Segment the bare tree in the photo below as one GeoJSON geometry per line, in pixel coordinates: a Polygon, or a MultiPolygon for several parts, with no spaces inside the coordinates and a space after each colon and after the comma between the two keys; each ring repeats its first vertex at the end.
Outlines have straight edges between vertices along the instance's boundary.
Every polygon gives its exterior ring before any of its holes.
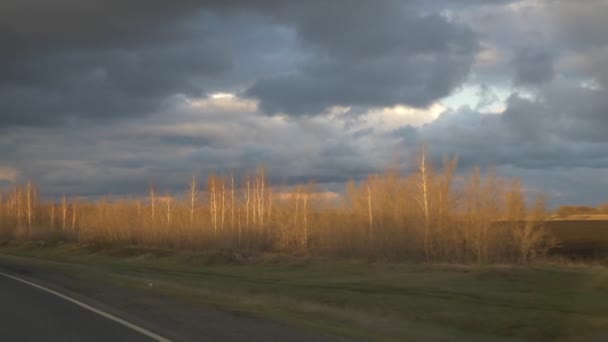
{"type": "Polygon", "coordinates": [[[72,203],[72,227],[71,225],[72,231],[75,231],[76,221],[76,202],[72,203]]]}
{"type": "Polygon", "coordinates": [[[238,247],[240,247],[241,246],[242,234],[241,214],[241,206],[238,206],[237,209],[237,218],[238,224],[237,222],[238,228],[238,247]]]}
{"type": "Polygon", "coordinates": [[[62,230],[65,231],[66,231],[67,226],[68,206],[67,199],[65,195],[65,193],[62,198],[61,204],[62,210],[62,230]]]}
{"type": "Polygon", "coordinates": [[[452,158],[444,157],[442,174],[438,182],[436,191],[437,193],[437,210],[436,233],[439,245],[441,255],[445,258],[449,258],[451,253],[450,247],[455,232],[449,231],[451,218],[454,207],[453,198],[453,191],[452,186],[454,173],[457,167],[457,158],[452,158]]]}
{"type": "Polygon", "coordinates": [[[259,203],[259,177],[260,176],[256,175],[254,184],[252,184],[252,220],[253,226],[257,226],[258,218],[259,206],[258,201],[259,203]]]}
{"type": "Polygon", "coordinates": [[[372,193],[370,183],[368,180],[367,187],[367,198],[368,206],[369,226],[369,237],[373,245],[374,238],[373,223],[372,200],[372,193]]]}
{"type": "Polygon", "coordinates": [[[423,212],[424,236],[424,248],[425,256],[428,261],[431,257],[431,235],[430,212],[430,196],[429,192],[431,185],[430,172],[431,174],[430,166],[427,155],[427,150],[426,146],[423,146],[420,151],[417,162],[418,165],[419,177],[417,184],[419,192],[418,196],[416,198],[423,212]]]}
{"type": "Polygon", "coordinates": [[[216,179],[215,175],[211,175],[209,179],[209,195],[210,209],[211,225],[213,228],[214,234],[216,234],[218,229],[218,199],[216,179]]]}
{"type": "Polygon", "coordinates": [[[526,263],[538,256],[543,254],[555,244],[555,240],[547,234],[544,228],[544,221],[546,216],[545,203],[544,197],[540,196],[535,201],[534,207],[531,212],[526,218],[525,223],[513,231],[513,235],[516,242],[520,257],[521,262],[526,263]]]}
{"type": "Polygon", "coordinates": [[[149,194],[151,209],[151,215],[152,223],[153,225],[155,221],[155,217],[156,199],[154,186],[150,186],[149,194]]]}
{"type": "Polygon", "coordinates": [[[272,216],[273,200],[273,190],[270,186],[267,191],[267,208],[266,212],[267,216],[267,222],[270,222],[272,216]]]}
{"type": "Polygon", "coordinates": [[[189,210],[190,218],[190,227],[192,228],[194,224],[195,215],[197,202],[198,202],[198,195],[199,193],[198,182],[195,176],[193,176],[190,183],[189,190],[188,195],[189,193],[189,202],[190,206],[189,210]]]}
{"type": "Polygon", "coordinates": [[[246,217],[246,227],[249,227],[249,221],[251,201],[251,190],[250,179],[249,175],[247,175],[246,180],[246,190],[245,197],[246,217]]]}
{"type": "Polygon", "coordinates": [[[303,198],[303,224],[304,226],[303,247],[305,250],[308,249],[308,241],[309,237],[308,228],[308,198],[309,196],[308,191],[306,191],[303,198]]]}
{"type": "Polygon", "coordinates": [[[166,213],[166,225],[168,230],[170,226],[172,218],[172,205],[171,207],[172,199],[171,197],[168,193],[165,199],[166,213]]]}
{"type": "Polygon", "coordinates": [[[258,174],[256,178],[256,186],[257,192],[256,190],[257,212],[257,217],[261,227],[264,223],[264,219],[265,205],[264,207],[265,199],[264,195],[265,191],[265,170],[262,166],[258,170],[258,174]]]}
{"type": "Polygon", "coordinates": [[[220,228],[223,232],[225,225],[226,203],[225,196],[225,183],[224,179],[221,179],[221,215],[220,228]]]}
{"type": "Polygon", "coordinates": [[[17,210],[16,208],[17,214],[17,224],[20,228],[23,214],[22,213],[23,210],[22,205],[22,191],[20,186],[17,186],[16,191],[16,204],[17,210]]]}
{"type": "Polygon", "coordinates": [[[34,189],[31,181],[26,182],[26,212],[27,220],[28,234],[32,233],[31,232],[32,223],[33,219],[33,214],[34,189]]]}
{"type": "Polygon", "coordinates": [[[297,228],[297,222],[299,205],[300,193],[300,185],[296,186],[296,196],[295,200],[294,219],[294,228],[298,229],[297,228]]]}
{"type": "Polygon", "coordinates": [[[50,207],[50,225],[51,229],[54,229],[55,213],[55,203],[53,202],[51,202],[50,207]]]}
{"type": "Polygon", "coordinates": [[[235,192],[234,175],[231,174],[231,202],[230,206],[231,222],[231,229],[234,230],[235,226],[235,209],[236,211],[235,202],[235,192]]]}
{"type": "Polygon", "coordinates": [[[478,167],[474,167],[470,174],[465,189],[465,194],[464,205],[465,203],[466,218],[463,229],[464,231],[464,253],[467,257],[471,257],[478,261],[481,261],[481,240],[482,220],[481,213],[482,209],[481,182],[481,171],[478,167]]]}

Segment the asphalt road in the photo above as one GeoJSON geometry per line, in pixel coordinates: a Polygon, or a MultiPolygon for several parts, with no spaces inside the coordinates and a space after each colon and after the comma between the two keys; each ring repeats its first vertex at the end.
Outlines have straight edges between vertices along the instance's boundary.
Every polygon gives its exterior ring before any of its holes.
{"type": "Polygon", "coordinates": [[[138,332],[59,297],[13,279],[0,275],[0,340],[10,342],[47,341],[58,341],[65,342],[72,341],[85,342],[90,341],[94,342],[143,341],[149,342],[155,340],[138,332]]]}

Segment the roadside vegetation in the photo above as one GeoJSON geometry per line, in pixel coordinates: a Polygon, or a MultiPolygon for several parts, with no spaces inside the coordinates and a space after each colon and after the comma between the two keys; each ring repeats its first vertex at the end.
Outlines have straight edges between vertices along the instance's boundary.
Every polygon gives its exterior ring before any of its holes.
{"type": "Polygon", "coordinates": [[[432,165],[424,147],[419,154],[415,171],[406,174],[396,169],[370,176],[364,181],[346,183],[343,197],[321,191],[312,183],[289,187],[269,185],[264,168],[238,179],[233,175],[211,175],[204,184],[194,176],[181,194],[162,193],[152,185],[146,199],[105,198],[97,201],[71,199],[65,195],[56,201],[42,201],[33,182],[28,182],[2,194],[0,202],[0,238],[5,241],[16,240],[32,240],[48,243],[55,241],[94,243],[107,246],[142,246],[184,250],[230,250],[243,255],[254,252],[278,252],[287,254],[378,258],[390,260],[435,261],[462,263],[528,262],[545,254],[555,243],[544,227],[547,215],[542,196],[528,202],[519,180],[501,178],[491,169],[472,168],[465,177],[455,175],[458,160],[446,158],[441,166],[432,165]]]}
{"type": "MultiPolygon", "coordinates": [[[[41,247],[37,242],[0,246],[0,267],[8,265],[27,276],[67,288],[99,301],[116,303],[119,308],[140,317],[153,316],[161,327],[179,318],[181,331],[208,334],[200,320],[204,312],[192,317],[192,311],[182,314],[183,308],[197,306],[231,312],[238,317],[261,317],[306,331],[364,340],[407,341],[604,341],[608,328],[608,269],[598,264],[532,262],[526,265],[467,265],[372,261],[365,259],[338,259],[331,257],[294,256],[272,253],[256,254],[245,261],[225,252],[201,252],[133,247],[102,247],[95,245],[60,244],[54,247],[41,247]],[[163,309],[159,311],[158,300],[163,302],[163,309]]],[[[230,324],[221,329],[234,329],[230,324]]]]}
{"type": "MultiPolygon", "coordinates": [[[[608,278],[602,253],[608,242],[602,207],[592,210],[587,207],[562,207],[554,214],[546,212],[544,197],[529,198],[518,179],[503,179],[491,169],[476,168],[456,174],[457,160],[446,158],[440,166],[432,165],[424,147],[418,156],[415,170],[407,173],[395,168],[358,182],[347,182],[342,195],[321,191],[314,183],[285,186],[269,184],[264,168],[240,177],[231,174],[210,176],[205,182],[193,177],[180,194],[168,194],[151,185],[147,198],[105,198],[94,201],[61,196],[58,200],[41,200],[34,182],[26,182],[0,195],[0,266],[105,302],[123,303],[122,298],[137,298],[143,302],[169,296],[163,307],[198,305],[279,321],[331,335],[389,340],[577,340],[604,339],[608,326],[608,278]],[[108,298],[98,297],[111,291],[108,298]]],[[[123,310],[153,306],[139,303],[123,310]]],[[[132,313],[144,317],[151,309],[132,313]]],[[[192,323],[194,335],[201,324],[192,323]]],[[[192,318],[185,314],[182,323],[192,318]]]]}

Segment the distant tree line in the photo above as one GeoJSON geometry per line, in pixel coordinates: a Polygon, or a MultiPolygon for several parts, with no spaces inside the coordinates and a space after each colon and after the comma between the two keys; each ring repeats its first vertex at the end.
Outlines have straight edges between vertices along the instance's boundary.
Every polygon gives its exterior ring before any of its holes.
{"type": "Polygon", "coordinates": [[[597,207],[578,205],[569,205],[561,206],[555,210],[555,214],[560,217],[566,217],[576,215],[608,215],[608,203],[600,205],[597,207]]]}
{"type": "Polygon", "coordinates": [[[395,260],[461,262],[468,263],[528,262],[544,255],[552,245],[552,239],[545,230],[544,223],[547,216],[543,196],[527,201],[520,180],[500,178],[492,169],[483,171],[477,166],[463,176],[456,174],[457,158],[445,158],[440,168],[432,164],[426,149],[422,148],[416,161],[416,170],[406,174],[396,169],[373,175],[361,182],[349,181],[337,204],[312,183],[294,185],[289,187],[269,185],[264,168],[239,178],[230,174],[209,176],[205,186],[194,176],[180,195],[162,193],[152,185],[146,199],[106,198],[96,201],[71,199],[65,195],[58,201],[42,201],[33,182],[23,183],[0,195],[0,235],[1,240],[69,241],[113,246],[134,245],[196,250],[224,249],[243,252],[274,252],[349,257],[368,257],[395,260]]]}

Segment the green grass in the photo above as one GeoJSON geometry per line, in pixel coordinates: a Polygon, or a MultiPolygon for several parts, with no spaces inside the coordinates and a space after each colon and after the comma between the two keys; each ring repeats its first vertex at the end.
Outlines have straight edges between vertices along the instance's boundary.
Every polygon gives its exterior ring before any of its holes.
{"type": "Polygon", "coordinates": [[[233,311],[257,315],[329,333],[380,340],[478,340],[583,341],[608,338],[608,269],[600,266],[571,266],[549,265],[527,266],[484,266],[397,264],[351,260],[335,260],[315,258],[290,258],[275,256],[260,256],[244,262],[232,261],[228,254],[216,253],[196,254],[191,252],[175,253],[160,250],[130,249],[102,249],[70,245],[44,248],[33,245],[0,247],[0,253],[27,257],[49,267],[61,268],[65,272],[79,272],[81,278],[104,277],[127,286],[140,287],[153,282],[155,290],[189,301],[233,311]]]}

